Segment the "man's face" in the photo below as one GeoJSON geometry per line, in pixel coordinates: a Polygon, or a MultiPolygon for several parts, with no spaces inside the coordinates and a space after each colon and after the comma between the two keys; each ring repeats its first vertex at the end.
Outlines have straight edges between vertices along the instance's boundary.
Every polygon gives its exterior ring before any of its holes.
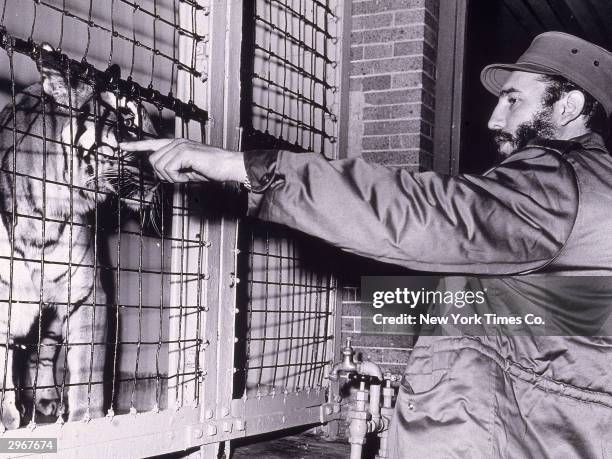
{"type": "Polygon", "coordinates": [[[554,121],[553,107],[546,107],[543,103],[543,98],[548,84],[540,80],[541,75],[533,73],[515,71],[510,74],[508,79],[502,88],[497,105],[494,110],[488,123],[488,128],[492,130],[497,144],[499,153],[504,157],[525,146],[527,142],[535,137],[554,138],[557,127],[554,121]]]}

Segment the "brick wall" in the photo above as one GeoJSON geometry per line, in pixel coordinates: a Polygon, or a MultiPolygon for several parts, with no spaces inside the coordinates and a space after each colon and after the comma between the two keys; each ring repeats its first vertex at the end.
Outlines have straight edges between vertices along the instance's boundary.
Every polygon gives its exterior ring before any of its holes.
{"type": "MultiPolygon", "coordinates": [[[[432,169],[435,71],[438,8],[438,0],[366,0],[352,2],[352,22],[350,84],[349,157],[362,156],[369,161],[412,170],[432,169]]],[[[352,336],[355,349],[361,357],[379,363],[386,372],[401,373],[413,344],[413,337],[407,329],[389,330],[389,334],[380,334],[380,328],[373,330],[370,321],[362,320],[358,286],[360,275],[389,274],[374,266],[353,268],[353,273],[342,279],[342,337],[352,336]]]]}
{"type": "Polygon", "coordinates": [[[436,42],[437,36],[438,0],[367,0],[352,2],[352,22],[350,84],[349,156],[363,156],[366,160],[392,166],[423,170],[431,169],[432,165],[436,42]]]}
{"type": "Polygon", "coordinates": [[[411,349],[414,343],[414,337],[407,326],[396,327],[398,331],[390,330],[385,330],[385,334],[381,334],[381,326],[377,326],[375,331],[371,319],[362,313],[371,309],[369,303],[364,307],[360,301],[359,289],[354,286],[344,286],[341,291],[342,299],[342,332],[343,346],[347,336],[352,337],[352,345],[356,353],[361,360],[369,360],[377,363],[381,368],[383,372],[389,371],[394,374],[401,375],[411,349]]]}

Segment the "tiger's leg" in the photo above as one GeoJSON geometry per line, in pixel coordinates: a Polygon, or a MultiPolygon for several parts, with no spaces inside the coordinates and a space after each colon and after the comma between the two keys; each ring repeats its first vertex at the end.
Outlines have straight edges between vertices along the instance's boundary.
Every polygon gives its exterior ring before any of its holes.
{"type": "Polygon", "coordinates": [[[46,323],[39,344],[35,350],[29,354],[25,374],[25,387],[33,388],[26,393],[26,399],[30,404],[34,400],[35,409],[44,415],[49,416],[56,415],[60,400],[60,386],[56,380],[55,375],[56,362],[62,340],[62,327],[63,321],[58,317],[55,314],[50,321],[46,323]]]}
{"type": "Polygon", "coordinates": [[[75,226],[70,234],[64,230],[62,244],[57,244],[53,252],[49,251],[49,258],[68,260],[70,264],[61,266],[51,265],[45,268],[46,292],[53,293],[53,297],[46,300],[55,304],[57,316],[61,319],[63,345],[56,361],[62,364],[57,370],[61,401],[58,411],[62,414],[67,411],[63,389],[67,385],[67,408],[69,420],[79,420],[87,416],[98,417],[103,415],[105,350],[107,311],[106,296],[99,278],[90,230],[83,225],[75,226]]]}
{"type": "Polygon", "coordinates": [[[68,389],[69,420],[80,420],[87,416],[93,418],[103,416],[104,394],[104,383],[105,349],[107,317],[106,298],[99,284],[96,290],[96,306],[92,306],[93,300],[93,293],[65,320],[69,320],[68,334],[65,338],[65,343],[68,347],[67,364],[70,377],[69,379],[70,385],[68,389]]]}
{"type": "Polygon", "coordinates": [[[0,346],[0,375],[2,378],[6,377],[6,389],[4,390],[0,389],[1,396],[3,396],[2,404],[0,408],[2,425],[7,429],[14,429],[18,428],[20,424],[21,414],[17,407],[15,389],[13,382],[13,373],[12,369],[13,365],[13,354],[12,350],[8,349],[4,346],[0,346]],[[4,373],[4,367],[6,361],[6,373],[4,373]]]}
{"type": "Polygon", "coordinates": [[[29,330],[38,313],[38,308],[34,307],[30,304],[26,304],[15,301],[10,308],[6,302],[0,302],[0,393],[3,398],[1,408],[1,420],[5,428],[10,429],[18,428],[21,420],[21,412],[17,403],[16,383],[18,382],[15,378],[13,373],[14,361],[14,351],[9,344],[14,337],[24,337],[29,330]],[[10,327],[9,326],[9,310],[10,312],[10,327]],[[10,339],[8,338],[10,328],[10,339]]]}
{"type": "MultiPolygon", "coordinates": [[[[17,401],[16,385],[23,386],[15,377],[13,371],[14,363],[18,364],[19,368],[23,368],[23,362],[14,362],[14,353],[11,347],[7,346],[15,338],[23,338],[28,334],[38,315],[38,306],[33,304],[32,299],[35,298],[35,293],[32,289],[28,271],[24,268],[24,262],[17,260],[13,263],[13,270],[12,283],[9,289],[9,282],[0,282],[0,393],[3,397],[1,408],[1,420],[5,428],[10,429],[18,428],[21,420],[21,411],[17,401]],[[10,292],[12,299],[11,305],[7,300],[10,292]]],[[[10,278],[8,263],[0,263],[0,280],[10,278]]]]}

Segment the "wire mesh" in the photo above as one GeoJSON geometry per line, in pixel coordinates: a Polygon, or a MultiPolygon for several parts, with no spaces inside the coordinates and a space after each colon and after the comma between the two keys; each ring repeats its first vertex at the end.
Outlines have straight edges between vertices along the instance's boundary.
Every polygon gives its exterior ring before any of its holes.
{"type": "Polygon", "coordinates": [[[319,152],[329,157],[335,157],[339,82],[337,73],[339,53],[338,37],[340,33],[335,1],[297,0],[255,0],[245,10],[245,48],[243,52],[246,67],[243,85],[249,89],[245,90],[243,123],[247,136],[247,145],[270,145],[319,152]]]}
{"type": "MultiPolygon", "coordinates": [[[[332,359],[333,308],[335,283],[320,247],[298,235],[283,229],[249,221],[241,226],[241,276],[247,279],[239,300],[239,307],[247,311],[239,320],[245,334],[237,362],[236,397],[316,390],[325,385],[324,368],[332,359]]],[[[245,39],[243,43],[244,81],[242,125],[246,128],[243,149],[272,148],[317,152],[334,158],[337,126],[337,63],[339,56],[337,17],[335,13],[335,2],[315,0],[255,0],[244,12],[245,39]]]]}
{"type": "Polygon", "coordinates": [[[152,410],[167,408],[169,386],[178,392],[185,380],[200,380],[201,367],[170,364],[173,347],[193,349],[196,356],[205,349],[201,328],[171,334],[172,323],[196,317],[199,322],[204,311],[199,297],[206,279],[206,234],[204,227],[197,237],[175,230],[189,210],[172,198],[174,191],[157,182],[144,157],[121,151],[119,141],[174,135],[176,116],[183,123],[206,123],[206,112],[194,105],[196,86],[193,82],[204,77],[196,61],[196,51],[207,39],[196,32],[209,12],[196,2],[177,0],[126,1],[4,0],[0,21],[0,44],[5,52],[0,54],[0,103],[7,104],[0,115],[0,361],[3,366],[0,417],[5,428],[152,410]],[[175,305],[169,299],[172,283],[180,277],[182,290],[196,286],[197,295],[175,305]],[[196,249],[200,261],[197,267],[174,262],[174,252],[196,249]],[[187,101],[175,98],[179,74],[191,80],[187,101]],[[184,26],[179,20],[179,9],[191,14],[192,23],[184,26]],[[177,52],[179,41],[192,51],[186,56],[177,52]]]}

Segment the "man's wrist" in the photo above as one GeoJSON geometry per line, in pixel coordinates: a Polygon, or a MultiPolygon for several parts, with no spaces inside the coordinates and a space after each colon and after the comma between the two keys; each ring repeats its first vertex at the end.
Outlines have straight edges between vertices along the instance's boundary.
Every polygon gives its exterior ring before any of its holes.
{"type": "Polygon", "coordinates": [[[245,185],[248,181],[248,177],[245,166],[242,152],[229,151],[230,156],[231,155],[227,163],[229,165],[227,175],[227,181],[234,181],[245,185]]]}

